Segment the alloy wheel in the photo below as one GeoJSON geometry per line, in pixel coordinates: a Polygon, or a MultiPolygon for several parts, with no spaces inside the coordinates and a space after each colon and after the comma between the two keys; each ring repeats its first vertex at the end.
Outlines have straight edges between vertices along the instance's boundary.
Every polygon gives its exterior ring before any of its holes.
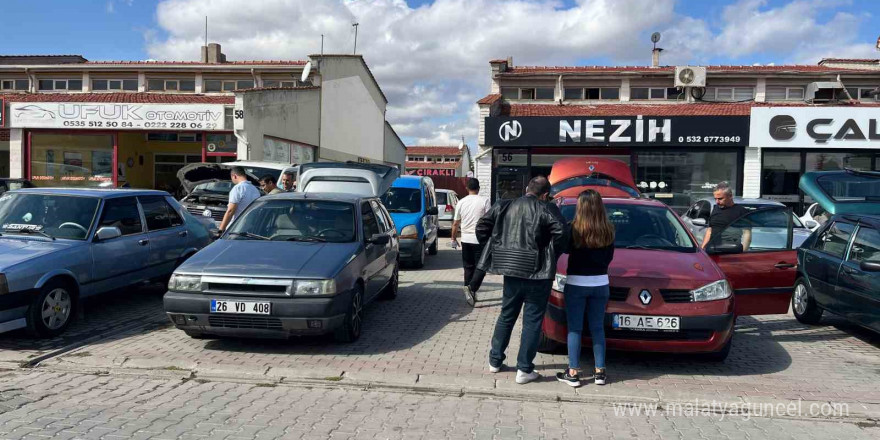
{"type": "Polygon", "coordinates": [[[352,301],[351,326],[352,334],[356,336],[360,334],[361,324],[362,303],[361,300],[362,296],[360,292],[356,292],[352,301]]]}
{"type": "Polygon", "coordinates": [[[44,324],[49,330],[55,330],[65,325],[69,319],[72,307],[72,302],[69,294],[64,288],[55,288],[44,299],[41,309],[41,317],[44,324]]]}
{"type": "Polygon", "coordinates": [[[806,313],[807,307],[808,298],[808,294],[805,284],[800,283],[795,287],[793,306],[798,315],[802,315],[806,313]]]}

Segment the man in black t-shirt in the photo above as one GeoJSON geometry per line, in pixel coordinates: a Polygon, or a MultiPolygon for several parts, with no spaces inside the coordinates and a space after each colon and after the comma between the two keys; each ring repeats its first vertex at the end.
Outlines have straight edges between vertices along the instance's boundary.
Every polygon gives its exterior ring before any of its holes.
{"type": "Polygon", "coordinates": [[[716,204],[710,215],[708,224],[709,228],[704,237],[701,247],[705,249],[708,245],[735,244],[741,246],[741,252],[748,251],[751,241],[751,229],[746,227],[729,227],[733,222],[749,212],[744,206],[734,204],[733,190],[727,182],[722,182],[715,187],[713,194],[716,204]]]}

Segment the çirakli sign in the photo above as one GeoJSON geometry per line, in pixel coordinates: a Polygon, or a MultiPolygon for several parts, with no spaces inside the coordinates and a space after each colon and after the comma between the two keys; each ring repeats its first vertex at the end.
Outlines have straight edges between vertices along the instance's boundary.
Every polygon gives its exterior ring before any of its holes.
{"type": "Polygon", "coordinates": [[[187,130],[225,130],[224,106],[220,104],[140,104],[118,103],[50,103],[37,102],[33,103],[10,103],[9,126],[15,128],[63,128],[86,129],[154,129],[187,130]]]}
{"type": "Polygon", "coordinates": [[[809,147],[826,148],[830,147],[853,148],[880,148],[880,107],[853,108],[841,107],[768,107],[764,108],[753,108],[751,112],[751,124],[750,145],[758,147],[809,147]]]}
{"type": "Polygon", "coordinates": [[[406,172],[407,175],[424,176],[432,177],[439,176],[447,176],[454,177],[457,171],[453,169],[413,169],[406,172]]]}

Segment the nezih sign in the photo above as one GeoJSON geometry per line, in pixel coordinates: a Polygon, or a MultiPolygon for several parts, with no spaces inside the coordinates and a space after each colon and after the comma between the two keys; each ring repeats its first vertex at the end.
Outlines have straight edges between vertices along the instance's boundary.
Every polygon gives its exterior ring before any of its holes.
{"type": "Polygon", "coordinates": [[[749,118],[745,116],[672,116],[668,117],[646,116],[628,116],[596,117],[583,116],[579,117],[489,117],[485,119],[485,132],[486,144],[497,147],[508,146],[514,147],[519,146],[744,146],[748,144],[749,118]]]}
{"type": "Polygon", "coordinates": [[[880,107],[763,107],[751,109],[751,124],[750,145],[760,147],[792,148],[811,147],[826,148],[830,147],[847,148],[880,148],[880,107]]]}
{"type": "Polygon", "coordinates": [[[15,128],[39,128],[108,129],[129,129],[133,130],[148,129],[171,130],[225,130],[224,106],[220,104],[142,104],[120,103],[69,103],[35,102],[31,103],[10,103],[9,126],[15,128]]]}
{"type": "Polygon", "coordinates": [[[437,176],[449,176],[454,177],[456,173],[456,169],[413,169],[406,172],[407,175],[426,176],[430,177],[437,176]]]}

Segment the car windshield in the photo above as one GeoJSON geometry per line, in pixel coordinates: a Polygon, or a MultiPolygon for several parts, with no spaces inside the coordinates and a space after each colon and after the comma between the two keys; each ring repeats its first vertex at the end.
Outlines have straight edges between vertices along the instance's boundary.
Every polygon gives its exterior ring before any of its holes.
{"type": "Polygon", "coordinates": [[[437,200],[437,204],[443,205],[447,204],[447,194],[446,192],[438,191],[437,193],[436,191],[437,200]]]}
{"type": "Polygon", "coordinates": [[[5,193],[0,199],[0,227],[4,236],[11,235],[38,235],[77,240],[85,240],[92,226],[99,203],[97,198],[60,195],[5,193]]]}
{"type": "Polygon", "coordinates": [[[216,182],[209,182],[200,184],[194,187],[194,191],[211,193],[218,194],[228,194],[231,190],[234,185],[231,181],[218,181],[216,182]]]}
{"type": "Polygon", "coordinates": [[[876,202],[880,201],[880,177],[847,172],[845,173],[834,173],[818,177],[817,181],[822,190],[836,202],[876,202]]]}
{"type": "Polygon", "coordinates": [[[280,200],[276,199],[258,203],[246,211],[241,218],[234,223],[224,238],[238,240],[250,240],[259,239],[266,240],[289,241],[348,242],[354,241],[356,235],[353,205],[345,202],[302,200],[280,200]]]}
{"type": "MultiPolygon", "coordinates": [[[[606,204],[606,210],[610,220],[615,228],[615,248],[651,249],[666,250],[684,252],[696,252],[696,247],[683,226],[668,207],[615,204],[606,204]]],[[[576,205],[570,204],[561,206],[561,211],[566,220],[571,221],[574,216],[576,205]]]]}
{"type": "Polygon", "coordinates": [[[416,213],[421,211],[421,194],[419,189],[411,188],[391,188],[381,199],[387,210],[392,213],[416,213]]]}

